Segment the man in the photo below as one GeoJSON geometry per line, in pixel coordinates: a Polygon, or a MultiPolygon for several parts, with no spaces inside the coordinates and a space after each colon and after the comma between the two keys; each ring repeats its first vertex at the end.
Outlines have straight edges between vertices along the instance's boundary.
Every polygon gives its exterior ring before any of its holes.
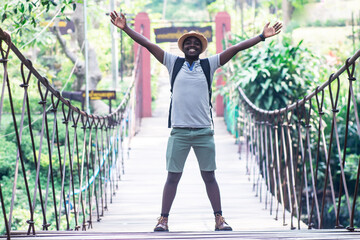
{"type": "MultiPolygon", "coordinates": [[[[207,44],[207,39],[201,34],[192,31],[181,36],[178,41],[178,46],[185,56],[185,60],[175,78],[173,85],[172,101],[169,122],[172,129],[168,142],[166,156],[168,176],[164,188],[163,193],[161,214],[155,227],[154,231],[168,231],[168,218],[171,206],[175,197],[178,183],[181,177],[185,162],[191,147],[193,148],[199,164],[201,175],[206,187],[207,194],[214,212],[215,218],[215,231],[231,231],[232,229],[225,221],[222,215],[220,193],[214,172],[216,168],[215,159],[215,149],[212,126],[211,111],[209,104],[209,95],[206,71],[210,71],[210,83],[211,85],[213,75],[217,68],[225,64],[240,51],[251,47],[264,40],[279,33],[282,27],[281,23],[276,22],[271,28],[268,22],[260,35],[244,41],[230,47],[219,54],[212,56],[208,58],[209,68],[204,68],[199,59],[199,55],[206,50],[207,44]]],[[[163,50],[157,45],[151,42],[147,38],[136,32],[127,26],[125,17],[122,12],[119,16],[115,11],[110,14],[112,24],[118,27],[131,37],[136,42],[146,48],[158,61],[166,66],[170,75],[170,80],[172,77],[175,63],[178,57],[163,50]]]]}

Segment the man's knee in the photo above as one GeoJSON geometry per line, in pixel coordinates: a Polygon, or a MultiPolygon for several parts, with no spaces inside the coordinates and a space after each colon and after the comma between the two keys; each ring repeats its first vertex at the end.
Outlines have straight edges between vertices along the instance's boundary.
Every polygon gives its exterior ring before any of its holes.
{"type": "Polygon", "coordinates": [[[202,178],[205,183],[205,184],[209,184],[217,182],[216,181],[215,175],[214,171],[201,171],[201,174],[202,178]]]}
{"type": "Polygon", "coordinates": [[[167,179],[166,184],[177,185],[180,180],[180,179],[182,175],[182,173],[168,172],[168,176],[167,179]]]}

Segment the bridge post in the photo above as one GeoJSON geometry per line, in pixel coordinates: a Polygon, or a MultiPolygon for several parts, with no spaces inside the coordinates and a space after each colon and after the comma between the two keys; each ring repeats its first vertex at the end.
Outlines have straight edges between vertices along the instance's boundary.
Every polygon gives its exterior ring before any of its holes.
{"type": "MultiPolygon", "coordinates": [[[[225,33],[230,31],[231,29],[231,20],[230,15],[226,12],[218,12],[215,17],[216,31],[216,52],[219,53],[223,51],[223,43],[224,35],[225,33]]],[[[224,107],[223,98],[219,93],[216,98],[216,116],[224,116],[224,107]]],[[[216,86],[218,88],[224,84],[222,75],[218,74],[220,75],[217,78],[216,86]]],[[[218,73],[219,73],[223,70],[219,69],[218,68],[218,73]]]]}
{"type": "MultiPolygon", "coordinates": [[[[136,103],[141,105],[137,106],[140,108],[140,117],[152,117],[151,106],[151,85],[150,62],[150,54],[147,49],[143,48],[141,51],[139,66],[140,66],[138,83],[136,85],[136,93],[137,99],[142,99],[136,103]]],[[[141,12],[136,15],[135,20],[134,26],[136,31],[140,33],[147,38],[150,39],[150,20],[147,13],[141,12]]],[[[136,61],[136,57],[138,50],[139,44],[135,43],[134,46],[134,61],[136,61]]]]}

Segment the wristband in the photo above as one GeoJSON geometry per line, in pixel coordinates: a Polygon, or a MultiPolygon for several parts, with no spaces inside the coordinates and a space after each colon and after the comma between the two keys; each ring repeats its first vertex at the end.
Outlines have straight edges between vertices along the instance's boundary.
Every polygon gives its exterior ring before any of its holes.
{"type": "Polygon", "coordinates": [[[265,41],[265,38],[263,34],[262,33],[258,36],[261,38],[261,41],[265,41]]]}

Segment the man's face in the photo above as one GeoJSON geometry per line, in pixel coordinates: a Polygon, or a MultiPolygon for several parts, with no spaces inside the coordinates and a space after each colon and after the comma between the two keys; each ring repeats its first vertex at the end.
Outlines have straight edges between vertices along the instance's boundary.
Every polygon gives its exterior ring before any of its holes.
{"type": "Polygon", "coordinates": [[[198,38],[194,37],[187,37],[183,43],[183,50],[186,56],[193,57],[199,56],[202,50],[202,46],[201,42],[198,38]]]}

